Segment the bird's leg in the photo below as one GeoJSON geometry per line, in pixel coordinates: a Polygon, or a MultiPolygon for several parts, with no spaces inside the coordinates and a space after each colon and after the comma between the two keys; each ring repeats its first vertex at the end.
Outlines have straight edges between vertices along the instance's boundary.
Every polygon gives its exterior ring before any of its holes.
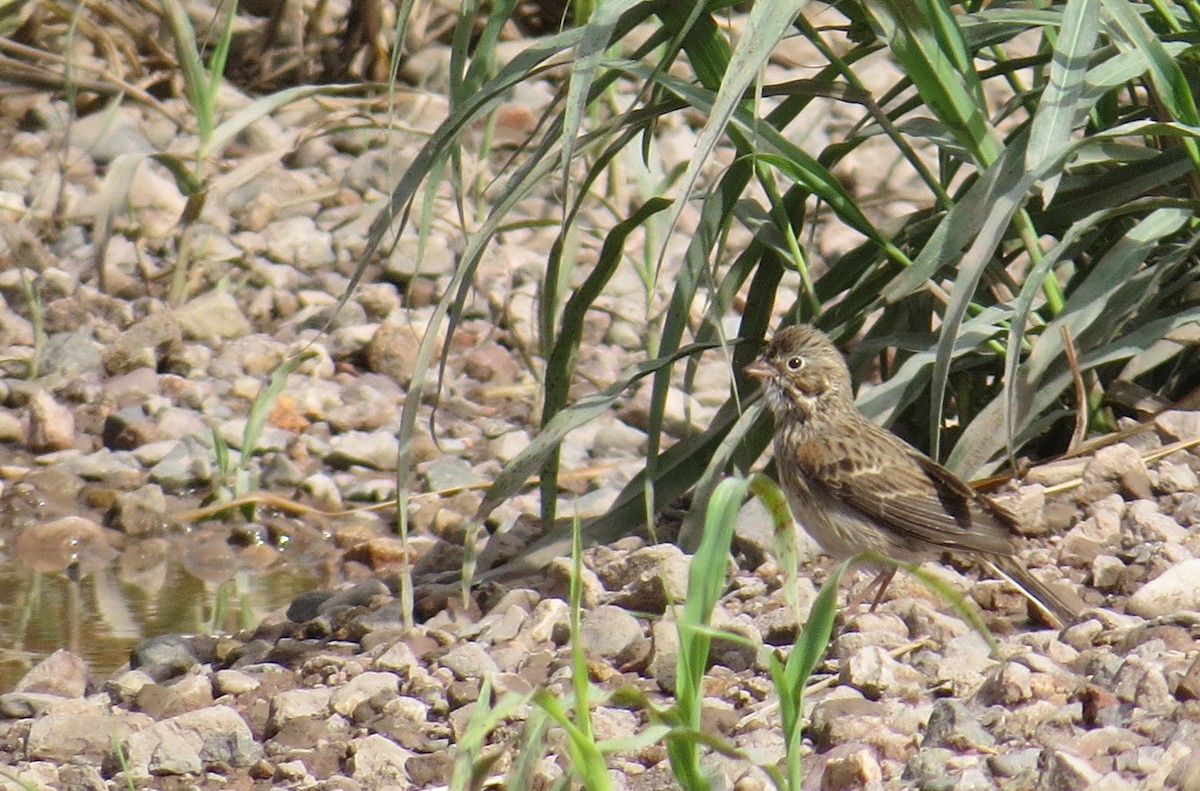
{"type": "Polygon", "coordinates": [[[872,601],[869,612],[874,612],[882,600],[885,593],[897,570],[895,566],[888,566],[885,570],[881,571],[872,585],[878,585],[878,589],[872,601]]]}
{"type": "Polygon", "coordinates": [[[854,607],[865,602],[874,590],[874,595],[868,612],[874,612],[881,602],[886,591],[897,570],[895,566],[888,565],[885,569],[879,572],[875,578],[863,589],[848,600],[848,607],[854,607]]]}

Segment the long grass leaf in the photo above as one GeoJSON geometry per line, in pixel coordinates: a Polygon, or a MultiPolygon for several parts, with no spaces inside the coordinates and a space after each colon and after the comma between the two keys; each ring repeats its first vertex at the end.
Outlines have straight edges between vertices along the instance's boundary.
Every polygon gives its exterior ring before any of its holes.
{"type": "MultiPolygon", "coordinates": [[[[749,487],[749,480],[731,477],[721,482],[713,493],[706,510],[704,534],[701,543],[690,564],[687,596],[679,623],[679,651],[676,676],[675,707],[682,724],[692,732],[700,732],[702,710],[703,682],[712,638],[708,630],[713,609],[725,587],[726,571],[736,517],[749,487]]],[[[668,739],[668,754],[675,774],[685,788],[708,788],[708,782],[700,767],[697,742],[689,739],[668,739]]]]}
{"type": "Polygon", "coordinates": [[[985,115],[986,104],[981,84],[953,14],[942,0],[885,0],[865,6],[875,20],[894,56],[912,81],[927,109],[931,110],[981,169],[990,166],[1000,152],[999,139],[985,115]]]}
{"type": "MultiPolygon", "coordinates": [[[[1044,170],[1063,156],[1070,145],[1070,138],[1079,117],[1079,104],[1083,93],[1089,57],[1094,49],[1100,26],[1100,0],[1068,0],[1063,16],[1062,30],[1057,38],[1048,81],[1031,122],[1030,141],[1025,157],[1027,171],[1039,178],[1044,170]]],[[[1053,196],[1048,193],[1046,201],[1053,196]]]]}
{"type": "Polygon", "coordinates": [[[591,88],[604,51],[613,42],[613,35],[620,17],[636,4],[638,0],[611,0],[598,3],[583,26],[582,35],[576,47],[563,110],[562,138],[563,162],[562,182],[564,194],[564,207],[573,204],[573,179],[570,172],[576,142],[591,95],[591,88]]]}
{"type": "Polygon", "coordinates": [[[614,383],[600,392],[580,399],[557,414],[538,434],[528,446],[509,462],[497,476],[476,512],[475,519],[481,522],[499,505],[525,486],[547,457],[569,432],[609,410],[614,402],[632,384],[681,358],[715,347],[713,343],[688,345],[677,350],[674,354],[637,364],[623,373],[614,383]]]}
{"type": "Polygon", "coordinates": [[[1155,34],[1139,14],[1134,5],[1126,0],[1100,0],[1112,19],[1108,29],[1117,42],[1143,55],[1149,75],[1157,93],[1157,99],[1164,104],[1174,118],[1193,126],[1200,126],[1200,118],[1192,89],[1184,72],[1165,47],[1160,36],[1155,34]]]}

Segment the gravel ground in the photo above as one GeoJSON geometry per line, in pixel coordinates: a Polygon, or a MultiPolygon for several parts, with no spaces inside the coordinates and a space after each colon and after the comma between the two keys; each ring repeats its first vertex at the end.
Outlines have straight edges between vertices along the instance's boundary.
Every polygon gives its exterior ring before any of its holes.
{"type": "MultiPolygon", "coordinates": [[[[455,260],[458,233],[438,222],[419,271],[407,242],[378,267],[321,336],[390,180],[446,107],[439,95],[405,94],[406,132],[355,130],[313,135],[356,109],[330,100],[296,102],[241,136],[219,171],[219,190],[191,231],[190,301],[174,310],[164,302],[184,199],[165,170],[143,161],[106,245],[98,244],[97,219],[108,215],[113,164],[123,154],[187,147],[188,139],[159,115],[125,104],[111,119],[83,118],[66,134],[63,105],[38,94],[0,96],[6,144],[0,154],[0,194],[6,259],[25,265],[0,272],[0,543],[8,566],[143,587],[171,557],[184,559],[188,574],[215,585],[239,573],[304,572],[306,594],[289,594],[256,628],[222,636],[161,636],[139,642],[128,665],[111,673],[90,668],[84,649],[27,657],[28,670],[0,699],[0,788],[375,789],[444,787],[487,682],[492,693],[569,692],[567,565],[558,561],[537,578],[483,586],[464,607],[455,589],[420,588],[417,627],[404,629],[398,571],[403,554],[387,512],[358,508],[395,497],[396,427],[412,372],[414,349],[455,260]],[[211,436],[227,442],[236,469],[251,403],[280,362],[302,347],[316,352],[287,381],[246,469],[276,496],[251,521],[202,520],[195,508],[224,481],[211,436]],[[47,338],[34,378],[35,328],[23,277],[35,277],[47,338]]],[[[1061,632],[1030,621],[1019,595],[963,566],[934,569],[978,603],[1000,644],[997,652],[913,580],[898,580],[876,613],[844,613],[807,699],[806,788],[1200,789],[1200,459],[1186,443],[1200,436],[1200,414],[1176,412],[1084,459],[1035,469],[1008,497],[1023,516],[1030,566],[1059,568],[1093,606],[1061,632]]],[[[549,229],[508,232],[490,253],[451,348],[434,436],[422,422],[409,512],[420,571],[457,569],[460,543],[485,483],[529,441],[536,384],[519,358],[529,347],[537,276],[554,237],[549,229]]],[[[630,686],[668,702],[676,664],[672,605],[683,597],[688,558],[674,547],[632,538],[587,552],[582,632],[592,678],[605,691],[630,686]]],[[[709,731],[767,765],[783,753],[777,710],[761,651],[719,641],[705,689],[709,731]]],[[[643,390],[610,414],[570,435],[562,453],[568,488],[560,512],[600,513],[633,473],[645,446],[643,390]]],[[[713,622],[761,646],[789,646],[804,616],[787,608],[760,512],[748,505],[740,529],[736,569],[713,622]]],[[[634,274],[614,278],[588,330],[581,365],[590,382],[607,382],[639,356],[654,303],[634,274]]],[[[715,355],[702,366],[694,391],[674,393],[667,422],[679,433],[705,425],[728,392],[729,373],[715,355]]],[[[657,744],[611,756],[616,788],[672,788],[663,748],[657,744]]],[[[602,704],[592,713],[597,739],[630,738],[649,723],[638,708],[602,704]]],[[[528,705],[502,720],[489,736],[498,775],[518,756],[528,705]]],[[[748,760],[713,756],[710,763],[726,788],[767,788],[767,775],[748,760]]],[[[498,529],[519,534],[538,509],[531,493],[496,510],[498,529]]],[[[519,127],[550,92],[537,84],[522,88],[503,117],[519,127]]],[[[550,787],[561,774],[561,734],[551,733],[550,753],[536,764],[537,787],[550,787]]],[[[825,566],[810,550],[802,570],[802,600],[810,603],[825,566]]],[[[688,149],[690,129],[662,129],[664,158],[688,149]]]]}

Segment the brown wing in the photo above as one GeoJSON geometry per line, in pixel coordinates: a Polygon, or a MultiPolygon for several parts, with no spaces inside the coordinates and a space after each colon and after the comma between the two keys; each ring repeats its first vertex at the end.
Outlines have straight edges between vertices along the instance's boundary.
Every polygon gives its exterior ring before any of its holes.
{"type": "Polygon", "coordinates": [[[811,484],[871,519],[888,526],[899,540],[912,542],[916,546],[931,545],[952,550],[971,550],[1007,556],[1013,552],[1011,520],[958,478],[893,435],[864,419],[852,432],[834,432],[806,443],[796,455],[811,484]]]}

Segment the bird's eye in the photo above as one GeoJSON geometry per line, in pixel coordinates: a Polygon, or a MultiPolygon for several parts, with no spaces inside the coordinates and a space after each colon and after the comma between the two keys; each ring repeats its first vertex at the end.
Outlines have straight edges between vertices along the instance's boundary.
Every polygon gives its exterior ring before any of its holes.
{"type": "Polygon", "coordinates": [[[800,370],[804,365],[804,359],[799,356],[793,356],[786,361],[786,365],[789,370],[794,371],[800,370]]]}

